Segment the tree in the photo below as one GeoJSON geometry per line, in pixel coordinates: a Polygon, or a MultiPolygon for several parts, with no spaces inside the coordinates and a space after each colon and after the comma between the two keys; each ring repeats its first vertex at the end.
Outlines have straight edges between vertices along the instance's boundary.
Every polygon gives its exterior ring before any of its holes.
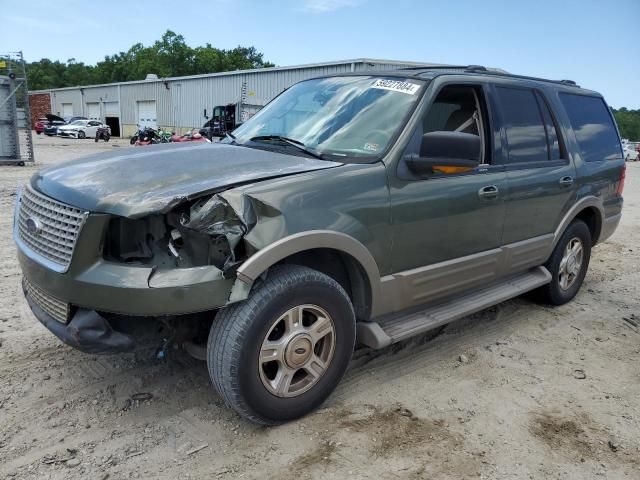
{"type": "Polygon", "coordinates": [[[187,45],[183,36],[168,30],[149,47],[137,42],[126,51],[108,55],[94,66],[78,62],[72,58],[65,63],[43,59],[27,64],[27,75],[30,88],[35,90],[62,87],[139,80],[143,80],[150,72],[162,77],[170,77],[269,67],[275,65],[264,60],[263,55],[254,47],[245,47],[239,46],[230,50],[218,49],[209,44],[193,48],[187,45]]]}
{"type": "Polygon", "coordinates": [[[618,110],[613,109],[614,116],[618,125],[621,137],[633,141],[640,141],[640,109],[636,110],[629,110],[624,107],[618,110]]]}

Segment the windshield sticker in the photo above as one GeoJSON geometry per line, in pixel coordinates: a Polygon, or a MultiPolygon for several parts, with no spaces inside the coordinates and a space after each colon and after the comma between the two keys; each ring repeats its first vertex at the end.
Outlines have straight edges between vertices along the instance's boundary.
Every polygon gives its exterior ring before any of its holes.
{"type": "Polygon", "coordinates": [[[377,143],[365,143],[364,146],[364,150],[376,152],[378,150],[379,146],[377,143]]]}
{"type": "Polygon", "coordinates": [[[380,89],[404,93],[406,94],[413,95],[420,89],[420,85],[402,81],[397,80],[379,79],[372,85],[372,88],[380,89]]]}

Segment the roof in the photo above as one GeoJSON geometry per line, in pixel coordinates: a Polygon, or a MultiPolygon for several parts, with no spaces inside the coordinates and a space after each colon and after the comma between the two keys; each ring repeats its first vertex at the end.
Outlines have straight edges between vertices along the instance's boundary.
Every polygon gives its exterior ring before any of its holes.
{"type": "Polygon", "coordinates": [[[29,94],[47,93],[53,91],[58,91],[73,90],[81,88],[87,88],[106,87],[119,85],[146,84],[156,82],[179,81],[193,79],[258,73],[284,71],[340,65],[357,64],[369,64],[372,66],[383,64],[388,65],[396,65],[399,67],[426,67],[439,65],[433,63],[409,61],[363,58],[351,59],[290,66],[276,67],[271,67],[211,73],[176,77],[167,77],[154,79],[117,82],[102,84],[84,85],[38,90],[30,90],[29,94]]]}
{"type": "Polygon", "coordinates": [[[447,74],[476,75],[489,76],[513,79],[527,80],[536,82],[551,83],[561,85],[568,87],[581,88],[575,81],[566,79],[557,80],[514,74],[507,72],[501,69],[493,68],[488,68],[477,65],[469,65],[467,66],[432,66],[424,67],[420,66],[404,68],[397,70],[406,74],[411,71],[413,77],[426,78],[434,78],[440,75],[447,74]]]}

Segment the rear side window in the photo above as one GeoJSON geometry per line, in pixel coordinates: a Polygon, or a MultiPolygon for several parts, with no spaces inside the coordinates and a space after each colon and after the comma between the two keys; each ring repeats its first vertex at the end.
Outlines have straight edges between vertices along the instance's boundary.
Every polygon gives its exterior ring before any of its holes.
{"type": "Polygon", "coordinates": [[[509,163],[532,162],[549,160],[549,149],[546,130],[540,107],[533,90],[507,87],[496,87],[497,98],[500,106],[501,115],[507,138],[509,159],[509,163]]]}
{"type": "Polygon", "coordinates": [[[602,98],[589,96],[561,93],[560,98],[566,110],[580,149],[583,160],[587,162],[609,160],[622,158],[621,145],[608,108],[602,98]]]}

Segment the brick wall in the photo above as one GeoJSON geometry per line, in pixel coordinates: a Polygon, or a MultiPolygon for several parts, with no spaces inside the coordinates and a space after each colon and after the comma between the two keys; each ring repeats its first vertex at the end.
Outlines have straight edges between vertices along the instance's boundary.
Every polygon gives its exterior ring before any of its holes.
{"type": "Polygon", "coordinates": [[[35,124],[38,118],[42,117],[46,114],[51,113],[51,109],[50,94],[46,93],[39,94],[29,94],[29,101],[31,117],[31,121],[32,129],[35,124]]]}

